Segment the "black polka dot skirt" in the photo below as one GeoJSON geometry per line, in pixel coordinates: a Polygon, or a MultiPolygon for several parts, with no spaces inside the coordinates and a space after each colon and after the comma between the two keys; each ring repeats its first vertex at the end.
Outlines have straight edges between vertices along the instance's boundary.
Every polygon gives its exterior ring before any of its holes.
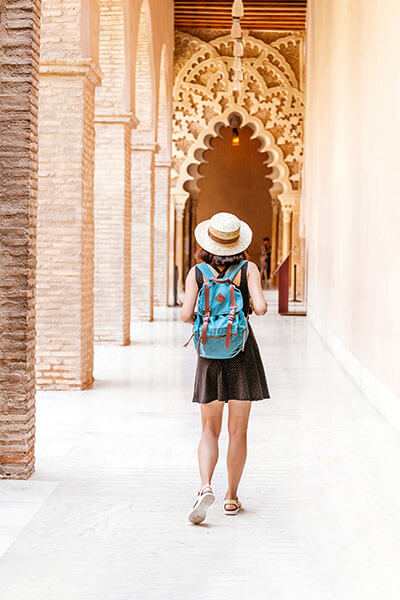
{"type": "Polygon", "coordinates": [[[263,365],[256,339],[252,330],[249,325],[249,335],[244,350],[234,357],[229,359],[210,359],[198,356],[197,366],[194,385],[193,402],[202,403],[207,403],[217,400],[225,402],[232,400],[255,401],[270,398],[269,392],[263,365]]]}

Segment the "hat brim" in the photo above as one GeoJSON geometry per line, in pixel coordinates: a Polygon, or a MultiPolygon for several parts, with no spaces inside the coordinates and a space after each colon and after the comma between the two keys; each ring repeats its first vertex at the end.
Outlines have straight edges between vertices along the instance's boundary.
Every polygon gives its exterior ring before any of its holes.
{"type": "Polygon", "coordinates": [[[196,240],[200,247],[213,254],[221,256],[230,256],[241,253],[248,248],[252,240],[252,230],[246,222],[240,220],[240,233],[239,238],[233,245],[221,244],[211,239],[208,234],[208,229],[210,220],[205,220],[198,224],[195,229],[194,234],[196,240]]]}

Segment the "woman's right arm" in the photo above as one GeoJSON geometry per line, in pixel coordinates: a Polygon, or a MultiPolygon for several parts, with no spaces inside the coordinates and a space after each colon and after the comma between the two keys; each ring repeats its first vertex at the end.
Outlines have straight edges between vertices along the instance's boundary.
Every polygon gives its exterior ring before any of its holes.
{"type": "Polygon", "coordinates": [[[260,273],[255,263],[248,261],[247,277],[247,281],[250,295],[255,314],[258,315],[264,315],[267,311],[267,303],[265,299],[261,285],[260,273]]]}

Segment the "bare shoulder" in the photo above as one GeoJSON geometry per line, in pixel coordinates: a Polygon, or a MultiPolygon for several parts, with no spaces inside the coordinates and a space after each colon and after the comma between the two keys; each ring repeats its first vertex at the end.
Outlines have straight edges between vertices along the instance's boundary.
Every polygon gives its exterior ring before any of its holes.
{"type": "Polygon", "coordinates": [[[195,275],[196,265],[192,266],[188,272],[187,278],[188,277],[190,276],[192,279],[195,275]]]}
{"type": "Polygon", "coordinates": [[[254,262],[248,261],[248,274],[255,274],[259,273],[259,270],[257,266],[254,262]]]}

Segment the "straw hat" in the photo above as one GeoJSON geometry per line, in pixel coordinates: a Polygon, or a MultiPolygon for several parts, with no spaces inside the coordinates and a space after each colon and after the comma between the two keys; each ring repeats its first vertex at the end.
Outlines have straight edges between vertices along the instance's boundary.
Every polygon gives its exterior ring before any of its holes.
{"type": "Polygon", "coordinates": [[[235,215],[229,213],[221,212],[216,214],[209,219],[201,222],[197,226],[194,233],[196,239],[199,245],[206,251],[216,255],[225,256],[231,256],[242,252],[250,245],[252,238],[252,231],[248,224],[238,219],[235,215]]]}

